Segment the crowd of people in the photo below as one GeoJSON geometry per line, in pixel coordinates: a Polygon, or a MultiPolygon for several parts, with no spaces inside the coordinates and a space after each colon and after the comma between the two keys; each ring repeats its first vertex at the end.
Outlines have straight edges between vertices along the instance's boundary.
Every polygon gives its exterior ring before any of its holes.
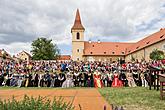
{"type": "Polygon", "coordinates": [[[160,68],[164,68],[164,62],[162,61],[158,61],[148,62],[144,61],[140,62],[137,61],[124,63],[114,62],[77,62],[71,61],[67,62],[45,61],[32,61],[28,63],[26,62],[20,62],[18,63],[14,61],[1,61],[0,64],[0,86],[24,87],[64,87],[62,88],[69,87],[119,87],[126,86],[132,87],[141,86],[146,87],[148,86],[149,78],[149,72],[150,66],[160,69],[160,68]]]}

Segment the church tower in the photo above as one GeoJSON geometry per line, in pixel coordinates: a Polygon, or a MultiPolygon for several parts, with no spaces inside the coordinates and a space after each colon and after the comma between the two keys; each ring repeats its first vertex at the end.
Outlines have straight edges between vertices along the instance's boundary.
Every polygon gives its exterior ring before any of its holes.
{"type": "Polygon", "coordinates": [[[77,8],[76,16],[73,27],[71,28],[72,38],[72,60],[75,61],[81,61],[85,60],[83,58],[84,42],[84,33],[85,29],[82,24],[81,21],[79,10],[77,8]]]}

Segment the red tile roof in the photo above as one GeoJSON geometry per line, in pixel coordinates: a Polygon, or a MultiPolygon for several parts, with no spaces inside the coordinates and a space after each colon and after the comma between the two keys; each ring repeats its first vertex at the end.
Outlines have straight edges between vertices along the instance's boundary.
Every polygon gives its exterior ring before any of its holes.
{"type": "Polygon", "coordinates": [[[80,29],[85,30],[85,29],[82,24],[81,21],[79,10],[80,9],[77,9],[75,21],[73,27],[72,26],[71,30],[76,29],[80,29]]]}
{"type": "Polygon", "coordinates": [[[88,42],[85,42],[84,47],[84,55],[125,55],[125,51],[127,47],[133,45],[133,43],[128,43],[112,42],[99,42],[101,43],[95,42],[90,42],[92,43],[88,42]]]}
{"type": "Polygon", "coordinates": [[[165,29],[161,29],[161,30],[141,40],[135,43],[129,43],[113,42],[99,42],[101,43],[95,42],[85,42],[84,45],[84,55],[127,55],[139,50],[146,47],[161,41],[164,40],[165,40],[165,29]]]}
{"type": "Polygon", "coordinates": [[[139,41],[133,45],[127,48],[126,53],[126,54],[130,54],[131,53],[139,50],[151,45],[161,41],[164,40],[165,40],[165,29],[161,28],[163,29],[159,29],[161,30],[153,34],[148,36],[149,37],[146,37],[143,39],[139,41]]]}
{"type": "Polygon", "coordinates": [[[62,55],[57,59],[60,60],[71,60],[71,56],[69,55],[62,55]]]}

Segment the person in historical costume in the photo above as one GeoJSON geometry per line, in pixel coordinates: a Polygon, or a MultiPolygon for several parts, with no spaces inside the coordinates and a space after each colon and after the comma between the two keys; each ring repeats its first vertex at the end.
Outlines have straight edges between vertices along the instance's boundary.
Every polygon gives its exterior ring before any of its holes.
{"type": "Polygon", "coordinates": [[[113,79],[114,77],[112,72],[110,72],[106,71],[108,72],[107,75],[108,78],[107,85],[109,87],[113,86],[112,85],[113,79]]]}
{"type": "Polygon", "coordinates": [[[91,69],[88,73],[88,82],[87,80],[88,84],[88,87],[93,87],[94,86],[93,81],[94,83],[93,77],[93,73],[92,75],[91,69]]]}
{"type": "Polygon", "coordinates": [[[62,85],[66,78],[65,79],[65,74],[61,73],[60,73],[58,77],[59,83],[59,87],[62,87],[62,85]]]}
{"type": "Polygon", "coordinates": [[[80,79],[79,78],[79,72],[77,71],[75,71],[73,75],[73,79],[75,87],[79,86],[80,79]]]}
{"type": "Polygon", "coordinates": [[[57,87],[59,87],[60,82],[58,78],[59,77],[57,73],[55,72],[54,76],[55,82],[54,86],[57,87]]]}
{"type": "Polygon", "coordinates": [[[35,74],[34,81],[34,87],[38,87],[39,81],[39,75],[37,74],[35,74]]]}
{"type": "Polygon", "coordinates": [[[88,74],[89,73],[85,72],[83,73],[84,79],[84,81],[83,79],[84,83],[84,87],[87,87],[88,83],[87,84],[88,78],[88,74]]]}
{"type": "Polygon", "coordinates": [[[79,74],[80,82],[80,86],[82,87],[84,83],[84,74],[82,73],[79,74]]]}
{"type": "Polygon", "coordinates": [[[63,88],[73,87],[74,85],[74,83],[72,79],[72,76],[70,72],[69,71],[66,75],[66,80],[63,82],[62,87],[63,88]]]}
{"type": "Polygon", "coordinates": [[[127,76],[128,84],[129,87],[136,87],[136,84],[133,77],[133,73],[131,72],[127,72],[127,76]]]}
{"type": "Polygon", "coordinates": [[[112,87],[122,87],[123,85],[121,80],[119,80],[119,76],[116,70],[114,72],[114,79],[112,83],[112,87]]]}
{"type": "Polygon", "coordinates": [[[18,79],[17,84],[18,82],[17,86],[20,87],[22,86],[23,82],[24,75],[23,74],[19,74],[18,77],[18,79]]]}
{"type": "Polygon", "coordinates": [[[142,87],[148,87],[148,83],[145,77],[145,74],[146,70],[143,70],[140,75],[142,87]]]}
{"type": "Polygon", "coordinates": [[[134,80],[136,85],[139,86],[140,84],[138,71],[136,70],[135,70],[132,72],[134,80]]]}
{"type": "Polygon", "coordinates": [[[97,88],[102,88],[103,86],[101,78],[101,74],[97,69],[94,73],[94,86],[97,88]]]}
{"type": "Polygon", "coordinates": [[[48,70],[47,72],[46,70],[46,74],[44,76],[46,87],[50,87],[51,83],[51,77],[48,70]]]}
{"type": "Polygon", "coordinates": [[[40,74],[39,83],[39,87],[44,87],[44,75],[40,74]]]}
{"type": "Polygon", "coordinates": [[[104,71],[101,77],[102,81],[103,81],[104,87],[108,87],[108,71],[104,71]]]}
{"type": "Polygon", "coordinates": [[[3,84],[1,85],[6,86],[7,82],[7,81],[9,78],[10,77],[6,74],[5,73],[3,84]]]}
{"type": "Polygon", "coordinates": [[[128,81],[126,76],[124,72],[121,72],[119,76],[119,79],[122,81],[123,85],[123,86],[127,86],[128,85],[128,81]]]}
{"type": "Polygon", "coordinates": [[[29,74],[26,74],[25,77],[25,87],[28,87],[29,79],[29,74]]]}
{"type": "Polygon", "coordinates": [[[0,73],[0,85],[1,87],[4,80],[4,78],[3,74],[0,73]]]}
{"type": "Polygon", "coordinates": [[[6,84],[4,85],[9,86],[10,86],[11,75],[13,74],[8,74],[8,79],[7,77],[6,84]]]}
{"type": "Polygon", "coordinates": [[[13,74],[11,79],[10,86],[14,86],[12,87],[17,86],[18,82],[17,84],[18,80],[18,77],[19,79],[18,74],[13,74]]]}

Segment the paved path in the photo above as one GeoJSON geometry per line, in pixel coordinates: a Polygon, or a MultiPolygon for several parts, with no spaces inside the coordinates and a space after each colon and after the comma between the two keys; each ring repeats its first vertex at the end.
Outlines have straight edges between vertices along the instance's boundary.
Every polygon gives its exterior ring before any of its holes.
{"type": "Polygon", "coordinates": [[[15,98],[19,100],[22,99],[25,94],[28,94],[26,95],[35,97],[39,96],[46,97],[52,100],[55,97],[53,96],[60,97],[62,96],[64,99],[64,101],[71,102],[73,102],[74,107],[75,105],[75,110],[80,110],[80,106],[81,108],[81,110],[103,110],[104,106],[106,106],[107,109],[105,110],[111,110],[111,108],[110,106],[100,94],[97,89],[93,88],[75,89],[34,89],[28,88],[30,89],[14,89],[0,90],[0,98],[4,100],[5,99],[11,99],[14,94],[15,98]]]}

